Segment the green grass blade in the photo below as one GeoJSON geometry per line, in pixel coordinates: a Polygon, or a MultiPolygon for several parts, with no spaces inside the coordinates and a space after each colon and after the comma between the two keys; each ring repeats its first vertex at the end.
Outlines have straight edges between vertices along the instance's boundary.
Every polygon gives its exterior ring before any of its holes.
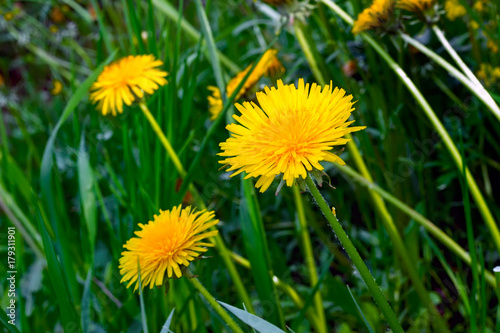
{"type": "Polygon", "coordinates": [[[61,268],[45,226],[42,216],[38,207],[38,204],[34,201],[37,223],[38,221],[38,226],[42,239],[46,256],[49,273],[49,278],[52,284],[52,287],[57,299],[61,316],[61,320],[63,327],[72,327],[79,322],[73,303],[68,292],[68,288],[62,275],[61,268]]]}
{"type": "Polygon", "coordinates": [[[93,255],[95,247],[97,231],[97,204],[94,190],[95,184],[94,174],[90,164],[89,157],[85,149],[85,141],[82,133],[80,144],[79,152],[77,160],[77,164],[79,188],[80,200],[83,212],[83,216],[86,223],[88,233],[91,252],[89,257],[92,263],[94,255],[93,255]]]}
{"type": "Polygon", "coordinates": [[[250,313],[227,304],[219,301],[218,303],[224,307],[230,312],[242,321],[251,327],[258,332],[263,333],[286,333],[274,325],[250,313]]]}

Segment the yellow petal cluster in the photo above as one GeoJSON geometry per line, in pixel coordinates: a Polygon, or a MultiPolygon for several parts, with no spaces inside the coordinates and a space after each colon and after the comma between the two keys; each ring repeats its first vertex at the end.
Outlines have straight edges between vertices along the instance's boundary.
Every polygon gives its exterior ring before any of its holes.
{"type": "Polygon", "coordinates": [[[384,27],[388,22],[391,18],[393,13],[395,4],[395,0],[374,0],[371,6],[367,8],[361,13],[358,16],[354,24],[352,31],[353,34],[357,34],[364,31],[384,27]]]}
{"type": "Polygon", "coordinates": [[[269,188],[276,176],[281,175],[288,186],[292,186],[294,180],[300,177],[305,179],[308,171],[324,169],[319,162],[324,161],[335,162],[342,165],[346,163],[332,151],[334,146],[342,145],[350,140],[343,137],[348,133],[361,130],[366,127],[348,127],[354,121],[348,121],[353,109],[352,95],[347,95],[343,89],[335,88],[330,84],[322,88],[315,83],[308,85],[300,78],[297,88],[294,84],[286,85],[279,79],[276,87],[265,88],[264,92],[257,93],[257,100],[261,107],[254,103],[235,104],[236,108],[241,112],[241,116],[233,116],[238,123],[231,124],[226,127],[233,135],[220,145],[222,150],[218,155],[228,157],[219,162],[230,166],[229,171],[236,171],[231,176],[244,172],[248,173],[246,178],[259,177],[256,186],[262,192],[269,188]]]}
{"type": "Polygon", "coordinates": [[[134,291],[139,288],[138,275],[138,265],[140,265],[141,284],[143,288],[148,285],[152,288],[163,284],[165,277],[170,278],[175,275],[179,279],[182,275],[181,267],[187,266],[202,253],[208,250],[204,247],[213,246],[213,243],[203,242],[204,239],[217,235],[218,230],[208,231],[209,228],[217,224],[220,220],[214,220],[214,212],[202,211],[195,212],[190,206],[182,209],[180,205],[171,210],[161,211],[159,215],[154,215],[154,220],[145,225],[139,224],[141,230],[135,232],[136,237],[132,237],[124,246],[125,250],[120,259],[120,273],[123,277],[121,281],[129,281],[127,288],[136,283],[134,291]]]}
{"type": "MultiPolygon", "coordinates": [[[[285,71],[280,61],[278,60],[277,55],[278,51],[274,49],[271,49],[266,51],[259,61],[250,75],[236,95],[234,100],[237,100],[253,88],[263,76],[274,76],[285,71]]],[[[220,91],[217,87],[209,86],[208,88],[212,93],[212,95],[208,97],[210,117],[211,120],[215,120],[223,109],[223,103],[220,91]]],[[[232,95],[240,83],[250,70],[254,64],[250,64],[247,68],[239,73],[227,83],[226,93],[229,98],[232,95]]]]}
{"type": "Polygon", "coordinates": [[[446,16],[449,20],[453,21],[457,19],[458,18],[463,17],[467,12],[465,7],[461,5],[459,0],[447,0],[444,5],[445,13],[446,11],[446,16]]]}
{"type": "Polygon", "coordinates": [[[123,104],[130,105],[138,98],[142,98],[147,94],[152,94],[161,86],[167,84],[166,78],[167,73],[157,68],[163,65],[162,61],[158,60],[152,55],[127,56],[126,57],[105,67],[91,88],[90,98],[92,102],[97,103],[97,108],[106,116],[109,112],[113,115],[123,112],[123,104]]]}

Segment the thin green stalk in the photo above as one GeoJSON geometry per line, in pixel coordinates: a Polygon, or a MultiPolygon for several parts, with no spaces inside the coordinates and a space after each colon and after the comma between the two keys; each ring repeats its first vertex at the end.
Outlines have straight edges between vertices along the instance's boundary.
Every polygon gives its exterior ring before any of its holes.
{"type": "Polygon", "coordinates": [[[366,265],[360,256],[357,250],[343,229],[339,222],[333,214],[330,208],[320,193],[310,176],[307,176],[306,181],[309,190],[334,231],[336,235],[357,269],[375,301],[384,315],[387,321],[394,332],[404,332],[396,316],[366,265]]]}
{"type": "MultiPolygon", "coordinates": [[[[255,313],[249,296],[238,273],[229,253],[220,235],[218,233],[213,239],[215,246],[223,260],[234,284],[235,284],[236,289],[239,296],[247,308],[249,312],[255,313]]],[[[175,151],[170,144],[167,138],[158,124],[152,115],[144,101],[140,101],[139,105],[160,141],[164,147],[181,177],[184,179],[186,172],[175,151]]],[[[195,200],[199,209],[206,209],[206,206],[197,190],[193,184],[189,184],[189,189],[195,200]]]]}
{"type": "MultiPolygon", "coordinates": [[[[314,287],[318,282],[318,275],[315,263],[315,260],[310,237],[308,230],[308,226],[305,214],[304,205],[302,198],[300,194],[299,186],[295,185],[292,188],[299,224],[298,225],[298,232],[301,242],[302,248],[304,253],[305,261],[309,274],[311,288],[314,287]]],[[[316,292],[314,298],[314,303],[319,322],[318,324],[319,332],[327,332],[327,328],[324,310],[322,297],[320,292],[316,292]]]]}
{"type": "Polygon", "coordinates": [[[189,280],[192,284],[203,296],[217,313],[233,332],[238,333],[243,333],[243,331],[236,323],[233,319],[222,307],[206,289],[199,281],[196,277],[192,277],[194,278],[189,278],[189,280]]]}
{"type": "MultiPolygon", "coordinates": [[[[379,214],[386,229],[402,262],[412,281],[416,291],[423,304],[427,307],[434,318],[433,322],[441,332],[447,332],[448,330],[431,300],[429,294],[425,288],[423,283],[407,250],[391,216],[382,198],[374,192],[370,191],[368,193],[374,203],[376,209],[379,214]]],[[[322,84],[326,82],[311,49],[309,41],[304,36],[301,25],[296,24],[294,27],[297,38],[300,44],[317,80],[322,84]]],[[[373,181],[370,173],[357,147],[351,139],[348,143],[348,148],[355,163],[365,178],[373,181]]],[[[349,134],[346,138],[353,139],[349,134]]]]}
{"type": "MultiPolygon", "coordinates": [[[[471,258],[468,252],[466,251],[443,231],[433,223],[422,215],[371,181],[367,179],[348,166],[343,166],[338,168],[339,170],[364,186],[370,191],[376,192],[378,194],[388,202],[392,204],[422,226],[431,234],[468,265],[472,266],[471,258]]],[[[486,281],[493,287],[495,287],[495,278],[491,272],[487,271],[485,273],[486,281]]]]}
{"type": "MultiPolygon", "coordinates": [[[[460,171],[462,170],[462,159],[458,150],[451,138],[435,113],[424,97],[412,81],[403,70],[380,45],[380,44],[369,35],[365,33],[358,34],[367,41],[384,60],[389,66],[399,77],[420,105],[440,136],[460,171]]],[[[498,252],[500,252],[500,232],[496,223],[473,177],[468,168],[465,168],[466,179],[469,189],[490,232],[498,252]]],[[[353,19],[331,0],[320,0],[335,12],[349,24],[353,25],[353,19]]]]}
{"type": "MultiPolygon", "coordinates": [[[[452,65],[436,53],[410,36],[402,32],[399,33],[403,40],[410,44],[425,54],[446,70],[454,77],[458,80],[469,90],[481,100],[492,112],[500,121],[500,109],[488,92],[484,88],[473,74],[469,71],[475,79],[475,81],[463,74],[452,65]]],[[[437,28],[443,39],[442,44],[448,43],[449,48],[455,52],[444,36],[439,28],[437,28]]],[[[463,65],[468,69],[465,64],[463,65]]]]}

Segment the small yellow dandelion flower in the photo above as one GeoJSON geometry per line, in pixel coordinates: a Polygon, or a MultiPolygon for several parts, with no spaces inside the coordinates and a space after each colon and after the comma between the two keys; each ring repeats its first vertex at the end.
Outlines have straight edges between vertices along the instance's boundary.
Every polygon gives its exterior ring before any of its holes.
{"type": "Polygon", "coordinates": [[[222,150],[218,155],[228,157],[219,162],[230,166],[229,171],[236,171],[231,176],[244,172],[248,173],[246,178],[260,177],[255,185],[262,192],[268,189],[276,176],[282,176],[288,187],[293,185],[293,181],[301,177],[305,180],[308,171],[323,170],[320,161],[336,162],[341,165],[345,164],[341,158],[332,152],[333,147],[347,143],[349,140],[343,137],[348,133],[361,130],[366,127],[347,127],[354,121],[347,121],[353,110],[352,94],[347,96],[344,90],[327,85],[323,90],[316,83],[305,85],[303,79],[300,79],[296,88],[294,84],[286,85],[279,79],[276,88],[265,88],[264,92],[256,93],[260,107],[254,103],[235,104],[236,108],[241,112],[241,116],[232,116],[239,124],[231,124],[226,127],[233,135],[220,145],[222,150]]]}
{"type": "Polygon", "coordinates": [[[388,23],[392,16],[394,9],[395,4],[395,0],[374,0],[371,6],[363,10],[363,12],[358,15],[357,19],[354,24],[352,31],[353,34],[357,34],[364,31],[384,27],[388,23]]]}
{"type": "Polygon", "coordinates": [[[435,0],[399,0],[397,4],[397,7],[404,10],[418,14],[426,12],[428,10],[434,6],[435,2],[435,0]]]}
{"type": "Polygon", "coordinates": [[[134,291],[139,288],[138,276],[138,263],[140,267],[141,283],[143,288],[147,285],[151,287],[163,285],[164,279],[174,276],[178,278],[182,276],[181,268],[186,267],[202,253],[207,251],[206,247],[212,247],[213,243],[203,242],[204,239],[217,235],[218,230],[208,231],[209,228],[217,224],[220,220],[214,220],[214,212],[202,211],[196,212],[189,206],[182,210],[180,205],[171,210],[161,211],[159,215],[154,215],[154,220],[145,225],[139,224],[141,230],[135,232],[136,237],[132,237],[124,246],[125,250],[120,259],[120,273],[123,277],[121,282],[128,281],[127,289],[136,282],[134,291]]]}
{"type": "Polygon", "coordinates": [[[474,20],[471,20],[470,23],[471,28],[474,30],[480,29],[479,28],[480,26],[478,22],[474,20]]]}
{"type": "Polygon", "coordinates": [[[60,30],[59,29],[56,25],[52,25],[49,27],[49,31],[52,33],[56,33],[60,30]]]}
{"type": "Polygon", "coordinates": [[[13,12],[8,12],[3,15],[5,16],[3,16],[6,21],[10,21],[11,20],[15,17],[15,13],[13,12]]]}
{"type": "Polygon", "coordinates": [[[499,48],[495,41],[491,39],[488,39],[486,45],[487,48],[493,53],[498,53],[499,48]]]}
{"type": "Polygon", "coordinates": [[[453,21],[463,16],[467,13],[466,8],[460,4],[459,0],[447,0],[445,3],[444,8],[446,13],[446,17],[450,20],[453,21]]]}
{"type": "MultiPolygon", "coordinates": [[[[277,57],[278,50],[271,49],[266,51],[240,90],[235,96],[235,100],[237,100],[253,88],[263,76],[273,76],[284,71],[284,69],[277,57]]],[[[220,91],[217,87],[209,86],[208,88],[212,93],[212,95],[208,97],[210,117],[211,120],[215,120],[223,109],[223,104],[220,91]]],[[[228,97],[232,95],[248,72],[252,68],[253,64],[250,64],[246,69],[239,73],[229,81],[226,88],[226,92],[228,97]]]]}
{"type": "Polygon", "coordinates": [[[146,94],[152,94],[161,86],[167,84],[166,77],[168,73],[157,68],[163,65],[162,61],[158,60],[152,55],[140,55],[138,56],[129,56],[115,62],[105,67],[103,71],[92,86],[90,98],[94,103],[98,103],[97,107],[105,116],[109,113],[113,115],[123,112],[123,103],[130,105],[134,102],[136,98],[142,99],[146,94]]]}
{"type": "Polygon", "coordinates": [[[62,83],[58,80],[54,80],[53,83],[53,88],[51,90],[51,94],[53,95],[57,95],[61,93],[63,87],[62,83]]]}

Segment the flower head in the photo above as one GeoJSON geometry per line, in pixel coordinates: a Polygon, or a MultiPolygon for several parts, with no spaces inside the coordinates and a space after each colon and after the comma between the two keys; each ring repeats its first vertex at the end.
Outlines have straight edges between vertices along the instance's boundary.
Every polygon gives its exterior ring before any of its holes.
{"type": "Polygon", "coordinates": [[[412,12],[418,14],[426,12],[428,10],[434,6],[435,2],[435,0],[399,0],[397,4],[397,7],[407,11],[412,12]]]}
{"type": "Polygon", "coordinates": [[[61,81],[57,80],[55,80],[51,83],[53,83],[53,88],[51,90],[51,94],[53,95],[57,95],[61,93],[63,88],[61,81]]]}
{"type": "Polygon", "coordinates": [[[447,0],[444,5],[445,13],[446,11],[446,16],[449,20],[453,21],[465,15],[467,12],[465,7],[461,5],[459,0],[447,0]]]}
{"type": "Polygon", "coordinates": [[[228,157],[219,163],[230,165],[229,171],[237,171],[230,176],[244,172],[248,173],[246,177],[260,177],[255,185],[262,192],[269,188],[275,177],[280,175],[289,187],[300,177],[305,179],[308,171],[321,170],[325,169],[319,162],[324,161],[335,162],[342,165],[346,163],[332,151],[334,146],[342,145],[350,140],[342,137],[351,132],[358,131],[366,127],[347,127],[354,121],[347,121],[353,109],[352,95],[346,95],[344,90],[327,85],[324,89],[314,83],[310,86],[300,79],[296,88],[294,84],[286,85],[279,79],[276,88],[265,88],[264,92],[256,93],[260,107],[254,103],[235,104],[236,108],[241,112],[241,116],[233,116],[239,124],[231,124],[226,127],[233,135],[220,145],[222,150],[218,155],[228,157]]]}
{"type": "MultiPolygon", "coordinates": [[[[271,49],[266,51],[259,61],[250,75],[236,95],[235,100],[239,99],[253,88],[263,76],[274,76],[285,71],[277,56],[278,50],[271,49]]],[[[208,88],[212,93],[212,95],[208,97],[210,117],[211,120],[215,120],[223,109],[223,104],[220,91],[217,87],[209,86],[208,88]]],[[[228,82],[226,89],[227,96],[231,96],[237,88],[240,83],[250,70],[254,64],[250,64],[246,69],[239,73],[228,82]]]]}
{"type": "Polygon", "coordinates": [[[139,262],[142,287],[149,285],[151,289],[155,286],[162,286],[165,277],[170,278],[174,275],[179,279],[182,275],[181,267],[187,266],[202,253],[208,250],[204,247],[213,246],[213,243],[203,242],[204,239],[217,235],[217,230],[208,231],[209,228],[217,224],[220,220],[214,220],[214,213],[205,211],[195,212],[190,206],[182,210],[180,205],[171,210],[161,211],[159,215],[154,215],[154,220],[145,225],[139,224],[142,230],[134,232],[137,237],[132,237],[124,246],[125,250],[120,259],[120,273],[123,277],[121,281],[129,281],[127,288],[136,283],[134,291],[139,288],[138,275],[138,264],[139,262]]]}
{"type": "Polygon", "coordinates": [[[357,19],[354,24],[352,31],[353,34],[357,34],[364,31],[384,27],[389,21],[392,17],[393,12],[395,4],[395,0],[374,0],[371,6],[363,10],[363,12],[358,15],[357,19]]]}
{"type": "Polygon", "coordinates": [[[134,102],[136,98],[143,98],[145,94],[153,94],[155,90],[167,83],[166,77],[167,73],[157,68],[163,65],[161,61],[156,59],[151,55],[140,55],[138,56],[129,56],[115,62],[105,67],[103,71],[92,86],[90,98],[94,103],[98,103],[97,107],[101,111],[104,116],[111,112],[112,116],[123,112],[123,104],[130,105],[134,102]]]}

